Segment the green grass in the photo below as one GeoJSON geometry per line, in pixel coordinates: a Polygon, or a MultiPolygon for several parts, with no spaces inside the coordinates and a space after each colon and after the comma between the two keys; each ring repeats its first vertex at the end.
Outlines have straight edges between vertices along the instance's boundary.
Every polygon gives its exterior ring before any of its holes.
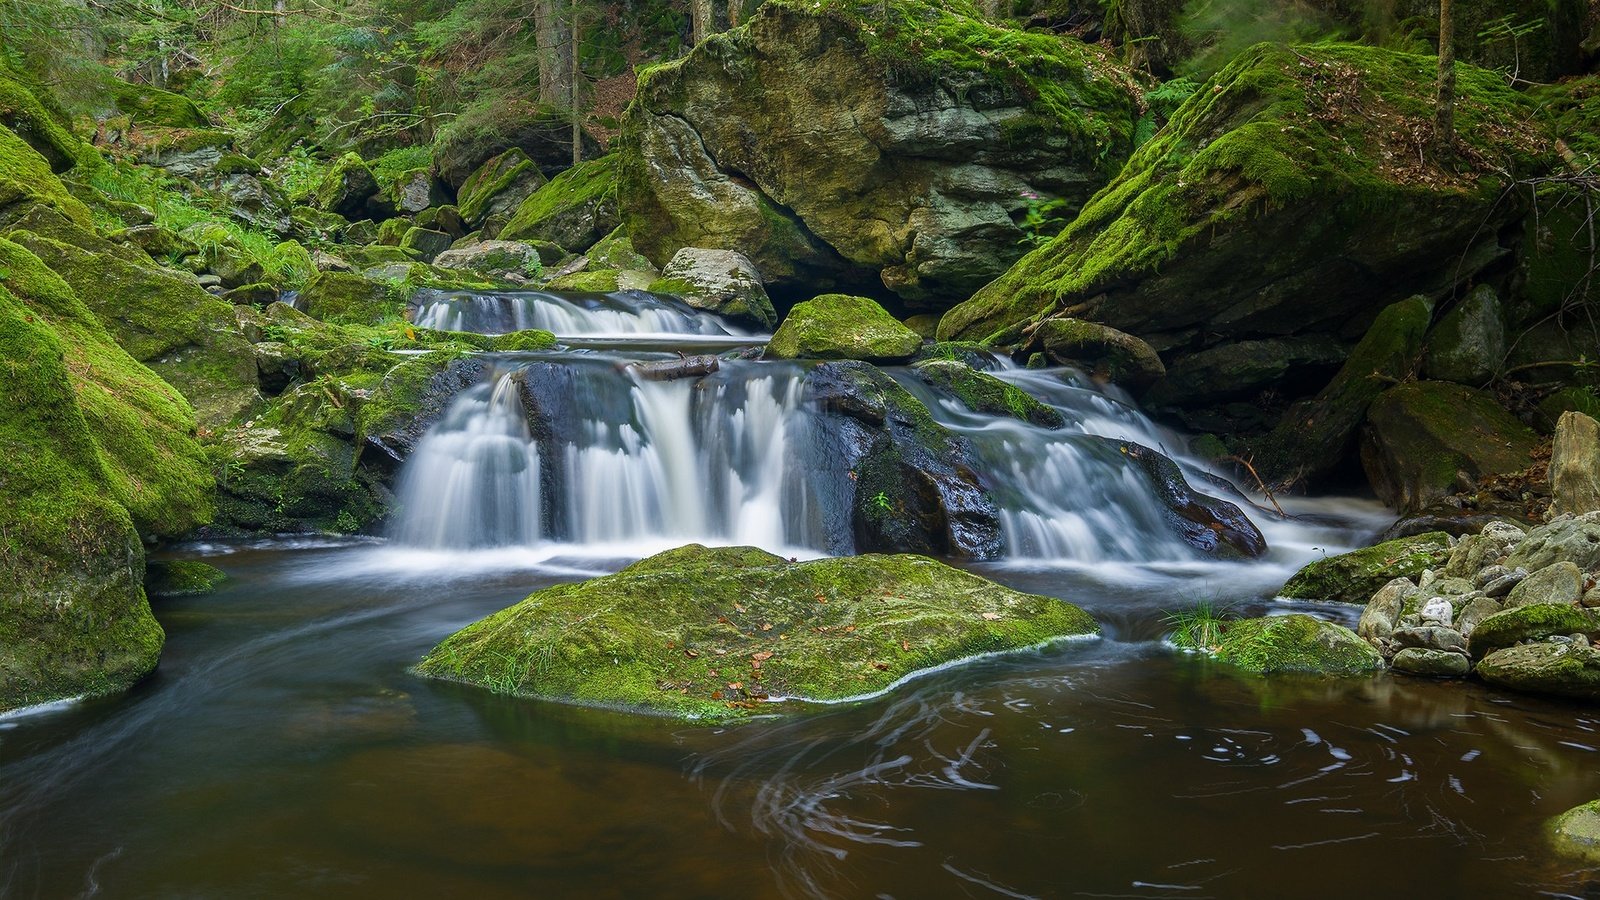
{"type": "Polygon", "coordinates": [[[1218,605],[1215,601],[1205,600],[1188,609],[1163,612],[1163,622],[1172,629],[1171,641],[1181,649],[1213,652],[1220,646],[1224,630],[1229,619],[1230,607],[1218,605]]]}

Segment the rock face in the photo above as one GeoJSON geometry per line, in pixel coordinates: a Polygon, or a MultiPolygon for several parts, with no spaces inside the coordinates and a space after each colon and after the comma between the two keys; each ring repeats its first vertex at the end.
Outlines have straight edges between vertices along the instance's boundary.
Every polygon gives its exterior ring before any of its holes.
{"type": "Polygon", "coordinates": [[[871,299],[840,294],[826,294],[796,305],[785,318],[767,346],[766,355],[773,358],[853,359],[879,363],[902,362],[910,358],[923,342],[920,336],[896,320],[871,299]]]}
{"type": "Polygon", "coordinates": [[[1166,370],[1155,350],[1143,341],[1133,336],[1102,325],[1070,318],[1056,318],[1044,322],[1037,330],[1035,339],[1049,357],[1057,363],[1081,368],[1100,381],[1115,383],[1136,391],[1143,390],[1166,375],[1166,370]]]}
{"type": "Polygon", "coordinates": [[[681,60],[642,72],[638,94],[624,121],[621,193],[625,216],[640,251],[659,265],[684,246],[733,248],[750,255],[768,282],[782,289],[864,289],[876,279],[909,300],[941,306],[966,297],[1021,255],[1026,233],[1018,226],[1030,204],[1062,198],[1067,217],[1112,176],[1129,150],[1135,116],[1130,76],[1096,47],[988,25],[966,4],[899,3],[886,8],[896,20],[885,29],[877,9],[832,1],[820,4],[765,3],[745,27],[713,37],[681,60]]]}
{"type": "Polygon", "coordinates": [[[1395,386],[1376,398],[1369,408],[1361,445],[1361,462],[1379,498],[1404,512],[1416,512],[1438,498],[1460,491],[1473,491],[1482,476],[1519,471],[1527,467],[1538,436],[1503,409],[1491,396],[1463,386],[1442,382],[1416,382],[1395,386]]]}
{"type": "Polygon", "coordinates": [[[1261,674],[1362,675],[1382,670],[1384,660],[1371,646],[1344,627],[1306,615],[1296,614],[1236,621],[1226,624],[1214,657],[1246,671],[1261,674]]]}
{"type": "Polygon", "coordinates": [[[1061,638],[1097,634],[1098,628],[1085,612],[1064,601],[1017,592],[923,557],[874,555],[793,563],[754,548],[689,545],[645,559],[614,575],[546,589],[447,638],[418,664],[420,674],[475,684],[500,693],[707,720],[724,720],[803,709],[799,703],[772,704],[772,699],[835,700],[882,691],[910,673],[978,654],[1020,649],[1061,638]]]}
{"type": "Polygon", "coordinates": [[[1390,541],[1310,563],[1294,575],[1279,591],[1281,597],[1365,604],[1382,588],[1395,579],[1415,579],[1425,570],[1440,567],[1448,558],[1454,543],[1448,534],[1435,532],[1390,541]]]}
{"type": "Polygon", "coordinates": [[[1004,551],[998,510],[975,470],[968,441],[938,425],[920,402],[886,374],[866,363],[848,361],[820,364],[807,375],[804,395],[824,419],[820,429],[838,448],[830,457],[839,468],[819,476],[819,483],[848,485],[848,495],[835,502],[847,512],[852,541],[838,541],[841,551],[853,545],[859,552],[908,552],[982,559],[996,558],[1004,551]]]}
{"type": "Polygon", "coordinates": [[[212,482],[209,463],[193,437],[194,413],[178,393],[121,349],[72,289],[23,246],[0,239],[0,358],[0,480],[6,487],[6,501],[0,505],[0,532],[5,534],[0,591],[0,710],[84,694],[99,695],[124,688],[154,668],[165,637],[150,612],[141,584],[144,565],[140,536],[177,535],[210,519],[212,482]]]}
{"type": "Polygon", "coordinates": [[[1583,514],[1600,510],[1600,422],[1580,412],[1565,412],[1558,421],[1550,460],[1550,478],[1552,493],[1551,511],[1554,516],[1564,513],[1583,514]]]}
{"type": "Polygon", "coordinates": [[[1489,381],[1497,372],[1507,350],[1503,316],[1497,295],[1491,287],[1483,285],[1474,289],[1434,327],[1429,337],[1422,373],[1429,379],[1454,382],[1477,387],[1489,381]]]}
{"type": "Polygon", "coordinates": [[[690,306],[769,329],[777,322],[777,317],[761,279],[760,273],[748,258],[734,251],[684,247],[675,254],[662,272],[662,278],[653,288],[659,292],[677,294],[690,306]]]}
{"type": "MultiPolygon", "coordinates": [[[[1348,44],[1290,48],[1263,44],[1245,51],[1196,92],[1063,231],[942,318],[937,337],[1018,347],[1033,324],[1058,314],[1092,321],[1138,336],[1160,350],[1169,371],[1182,366],[1189,355],[1243,342],[1299,337],[1345,344],[1368,330],[1378,312],[1409,295],[1437,296],[1505,254],[1497,231],[1521,212],[1500,202],[1506,178],[1416,150],[1411,134],[1432,122],[1436,76],[1431,59],[1348,44]],[[1411,148],[1406,164],[1395,164],[1404,146],[1411,148]]],[[[1472,139],[1485,159],[1507,160],[1512,171],[1534,171],[1550,142],[1531,131],[1528,103],[1497,74],[1464,66],[1459,72],[1482,128],[1472,139]]],[[[1322,434],[1325,417],[1287,415],[1286,452],[1258,452],[1256,464],[1272,480],[1329,470],[1349,457],[1361,410],[1334,415],[1332,434],[1322,434]]],[[[1423,315],[1414,335],[1409,327],[1400,342],[1419,348],[1429,321],[1423,315]]]]}

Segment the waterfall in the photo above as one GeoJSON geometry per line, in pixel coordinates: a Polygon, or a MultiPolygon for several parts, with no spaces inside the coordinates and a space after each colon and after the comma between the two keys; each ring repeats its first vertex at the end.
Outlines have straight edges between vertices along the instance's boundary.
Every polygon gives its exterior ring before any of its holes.
{"type": "Polygon", "coordinates": [[[428,291],[420,293],[412,319],[416,325],[430,329],[495,334],[531,329],[548,330],[559,336],[599,335],[644,337],[667,335],[742,336],[747,333],[668,296],[630,290],[611,294],[561,295],[537,291],[489,293],[428,291]]]}

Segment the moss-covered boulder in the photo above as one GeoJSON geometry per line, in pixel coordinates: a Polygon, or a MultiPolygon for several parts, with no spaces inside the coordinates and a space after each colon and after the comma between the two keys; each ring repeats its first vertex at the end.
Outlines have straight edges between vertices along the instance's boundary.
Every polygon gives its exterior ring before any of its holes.
{"type": "Polygon", "coordinates": [[[411,227],[406,230],[401,239],[400,248],[424,263],[431,263],[442,253],[450,249],[453,240],[448,233],[420,227],[411,227]]]}
{"type": "Polygon", "coordinates": [[[768,282],[790,289],[852,289],[880,280],[904,297],[942,305],[964,298],[1021,255],[1027,234],[1021,225],[1031,207],[1062,200],[1066,218],[1112,176],[1131,148],[1136,78],[1097,46],[993,24],[968,3],[897,2],[886,6],[832,0],[764,3],[745,27],[708,39],[685,58],[646,70],[623,124],[622,194],[626,217],[640,251],[660,265],[685,246],[736,249],[752,257],[768,282]]]}
{"type": "Polygon", "coordinates": [[[189,129],[209,128],[211,123],[203,111],[190,98],[150,85],[111,80],[108,92],[118,112],[130,118],[134,125],[189,129]]]}
{"type": "Polygon", "coordinates": [[[1427,350],[1421,373],[1429,379],[1447,381],[1478,387],[1485,384],[1496,375],[1506,355],[1507,343],[1501,306],[1494,288],[1482,284],[1464,296],[1434,327],[1427,338],[1427,350]]]}
{"type": "Polygon", "coordinates": [[[442,269],[465,271],[481,277],[499,280],[533,278],[540,274],[543,264],[540,248],[528,243],[513,241],[492,240],[478,242],[444,251],[432,261],[435,266],[442,269]]]}
{"type": "Polygon", "coordinates": [[[14,232],[11,237],[36,255],[71,287],[122,347],[175,388],[191,403],[202,427],[217,427],[250,408],[258,400],[256,371],[247,342],[240,335],[230,306],[201,289],[194,280],[146,262],[142,264],[25,232],[14,232]]]}
{"type": "Polygon", "coordinates": [[[1297,673],[1302,674],[1340,676],[1364,675],[1381,670],[1384,664],[1381,654],[1364,640],[1343,626],[1301,614],[1234,621],[1225,624],[1221,639],[1214,653],[1215,658],[1248,672],[1266,675],[1297,673]]]}
{"type": "Polygon", "coordinates": [[[804,710],[803,701],[836,701],[881,693],[912,674],[980,654],[1017,650],[1099,632],[1092,618],[1066,601],[1020,593],[924,557],[872,555],[794,563],[753,548],[688,546],[645,559],[614,575],[541,590],[520,603],[453,634],[431,651],[416,668],[424,675],[471,683],[500,693],[715,721],[804,710]]]}
{"type": "Polygon", "coordinates": [[[1372,402],[1390,385],[1406,378],[1415,370],[1432,313],[1432,303],[1419,295],[1384,308],[1334,378],[1313,397],[1292,405],[1271,433],[1254,443],[1254,465],[1267,479],[1283,482],[1317,478],[1339,467],[1356,450],[1358,433],[1372,402]]]}
{"type": "Polygon", "coordinates": [[[1533,604],[1503,610],[1479,621],[1469,638],[1468,646],[1474,658],[1481,658],[1497,650],[1510,647],[1520,642],[1575,634],[1600,635],[1600,612],[1570,604],[1533,604]]]}
{"type": "MultiPolygon", "coordinates": [[[[46,157],[39,154],[14,131],[0,126],[0,223],[11,224],[36,207],[44,207],[58,213],[80,227],[89,228],[93,226],[93,216],[88,207],[70,192],[56,175],[46,157]]],[[[0,103],[5,95],[0,91],[0,103]]],[[[0,90],[5,83],[0,80],[0,90]]]]}
{"type": "Polygon", "coordinates": [[[582,253],[621,225],[617,202],[615,156],[607,156],[574,166],[561,173],[527,197],[516,209],[510,220],[495,236],[500,239],[528,241],[537,240],[551,242],[575,253],[582,253]]]}
{"type": "Polygon", "coordinates": [[[888,314],[882,307],[868,298],[839,294],[826,294],[798,304],[788,313],[767,346],[766,355],[771,358],[851,359],[881,363],[904,362],[921,346],[922,338],[888,314]]]}
{"type": "Polygon", "coordinates": [[[1539,442],[1537,436],[1486,394],[1461,385],[1442,382],[1416,382],[1394,386],[1372,401],[1361,443],[1361,462],[1378,496],[1393,507],[1413,513],[1435,500],[1456,492],[1475,490],[1480,479],[1488,475],[1521,471],[1530,465],[1532,452],[1539,442]]]}
{"type": "MultiPolygon", "coordinates": [[[[7,71],[0,71],[0,125],[38,154],[52,173],[63,173],[76,166],[85,155],[86,149],[55,114],[41,102],[37,94],[7,71]]],[[[8,165],[15,165],[17,161],[7,152],[0,155],[8,165]]]]}
{"type": "Polygon", "coordinates": [[[1600,800],[1595,800],[1567,811],[1551,819],[1546,826],[1552,847],[1557,853],[1593,864],[1600,864],[1600,800]]]}
{"type": "Polygon", "coordinates": [[[470,228],[480,228],[489,216],[497,215],[512,216],[526,199],[546,184],[547,180],[537,166],[524,152],[517,148],[513,148],[488,160],[470,175],[461,186],[457,196],[460,215],[470,228]]]}
{"type": "Polygon", "coordinates": [[[1516,691],[1565,697],[1591,702],[1600,700],[1600,653],[1586,641],[1555,640],[1509,646],[1491,653],[1479,662],[1474,670],[1479,677],[1490,684],[1516,691]]]}
{"type": "MultiPolygon", "coordinates": [[[[524,96],[491,96],[469,106],[438,137],[433,146],[434,166],[439,177],[454,189],[461,190],[469,177],[489,160],[511,149],[518,149],[548,175],[570,165],[572,137],[570,113],[564,109],[539,105],[533,98],[524,96]]],[[[599,145],[585,133],[581,138],[581,152],[584,160],[599,156],[599,145]]]]}
{"type": "Polygon", "coordinates": [[[146,566],[145,587],[149,597],[172,597],[201,595],[211,593],[228,579],[226,573],[212,565],[196,560],[150,560],[146,566]]]}
{"type": "Polygon", "coordinates": [[[438,207],[448,203],[449,198],[444,188],[440,185],[430,167],[419,167],[395,174],[384,190],[386,201],[399,215],[417,215],[429,209],[438,207]]]}
{"type": "Polygon", "coordinates": [[[1130,465],[1132,471],[1146,483],[1151,495],[1163,508],[1162,518],[1170,530],[1201,555],[1209,558],[1235,560],[1261,557],[1268,549],[1264,536],[1236,504],[1210,496],[1192,488],[1176,463],[1163,454],[1134,442],[1102,437],[1089,437],[1089,441],[1099,443],[1108,450],[1112,448],[1130,465]]]}
{"type": "Polygon", "coordinates": [[[675,295],[691,306],[765,329],[772,329],[778,319],[759,272],[753,263],[742,254],[734,251],[698,248],[683,248],[676,253],[663,269],[661,278],[649,285],[652,292],[675,295]]]}
{"type": "Polygon", "coordinates": [[[1314,561],[1301,569],[1280,589],[1279,595],[1287,598],[1365,604],[1382,588],[1396,578],[1416,579],[1424,570],[1440,568],[1449,558],[1453,545],[1451,537],[1442,531],[1388,541],[1355,551],[1314,561]]]}
{"type": "Polygon", "coordinates": [[[1144,337],[1163,334],[1173,356],[1239,340],[1290,334],[1354,337],[1382,307],[1412,293],[1437,293],[1502,256],[1497,227],[1519,215],[1517,204],[1504,202],[1509,179],[1546,165],[1551,145],[1538,131],[1530,103],[1498,73],[1459,65],[1457,123],[1463,152],[1445,155],[1415,137],[1434,121],[1436,58],[1338,43],[1296,47],[1264,43],[1244,52],[1185,101],[1171,119],[1057,237],[1032,253],[941,320],[939,336],[1015,345],[1030,323],[1062,311],[1144,337]]]}
{"type": "Polygon", "coordinates": [[[365,218],[384,219],[394,212],[382,195],[379,181],[365,162],[358,154],[350,152],[337,159],[324,176],[315,193],[317,206],[322,210],[338,214],[352,221],[365,218]]]}
{"type": "Polygon", "coordinates": [[[373,324],[398,315],[401,305],[391,293],[388,285],[359,274],[329,271],[316,273],[307,283],[300,297],[300,305],[309,315],[322,321],[337,324],[373,324]]]}
{"type": "Polygon", "coordinates": [[[1081,368],[1100,381],[1115,383],[1137,391],[1145,389],[1166,375],[1166,370],[1158,354],[1150,345],[1136,337],[1097,323],[1063,317],[1047,320],[1035,330],[1034,341],[1055,363],[1081,368]]]}
{"type": "Polygon", "coordinates": [[[1044,428],[1057,429],[1064,427],[1066,422],[1062,414],[1016,386],[980,371],[961,361],[933,359],[916,363],[911,369],[923,381],[943,393],[953,397],[970,410],[986,415],[1009,416],[1044,428]]]}

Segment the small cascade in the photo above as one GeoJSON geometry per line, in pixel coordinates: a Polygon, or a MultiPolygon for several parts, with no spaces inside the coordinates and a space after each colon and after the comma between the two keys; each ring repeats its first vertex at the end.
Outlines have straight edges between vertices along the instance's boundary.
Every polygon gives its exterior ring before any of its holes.
{"type": "Polygon", "coordinates": [[[498,546],[532,545],[541,539],[541,466],[538,448],[531,437],[514,372],[468,389],[455,399],[444,416],[421,440],[404,469],[398,491],[404,511],[396,537],[403,544],[440,549],[463,549],[498,546]]]}
{"type": "Polygon", "coordinates": [[[487,293],[430,291],[420,294],[412,320],[419,326],[439,330],[500,334],[529,329],[543,329],[562,337],[599,335],[643,337],[673,335],[742,336],[746,333],[669,296],[633,291],[604,294],[563,295],[536,291],[487,293]]]}

